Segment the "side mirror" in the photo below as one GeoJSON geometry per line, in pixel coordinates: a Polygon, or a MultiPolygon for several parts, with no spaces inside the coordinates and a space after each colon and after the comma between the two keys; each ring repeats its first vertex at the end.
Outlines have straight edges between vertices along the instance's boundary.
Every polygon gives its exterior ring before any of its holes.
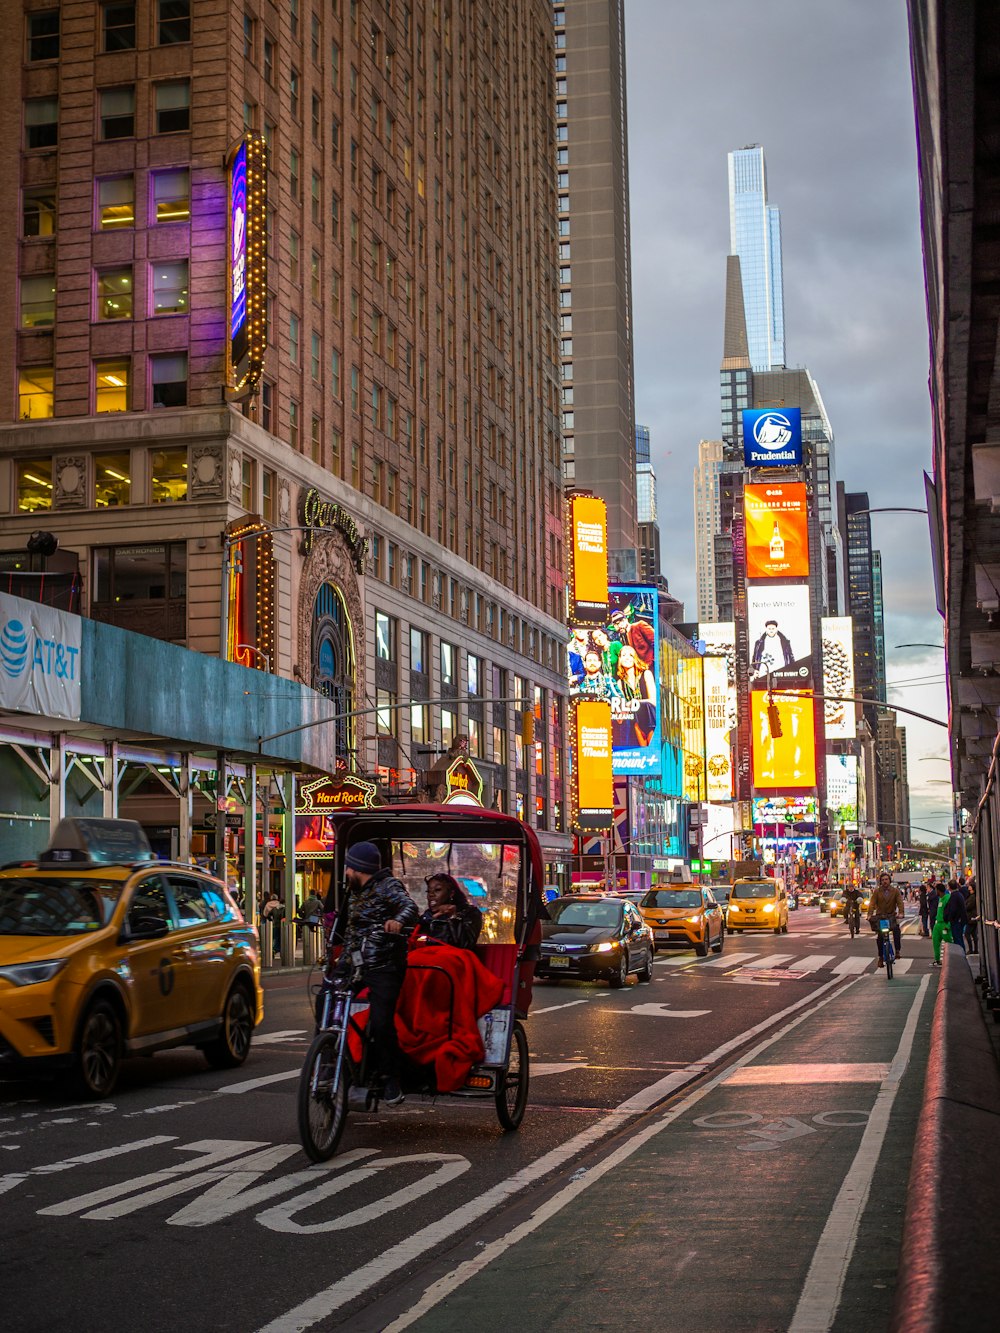
{"type": "Polygon", "coordinates": [[[165,937],[169,932],[169,923],[159,917],[148,915],[137,917],[128,921],[126,932],[126,938],[133,941],[140,940],[153,940],[165,937]]]}

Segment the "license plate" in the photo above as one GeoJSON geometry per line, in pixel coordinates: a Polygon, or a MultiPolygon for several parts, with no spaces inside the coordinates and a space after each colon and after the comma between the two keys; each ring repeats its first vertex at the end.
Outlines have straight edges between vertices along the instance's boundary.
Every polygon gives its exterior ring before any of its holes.
{"type": "Polygon", "coordinates": [[[654,932],[654,936],[657,938],[661,938],[668,937],[670,933],[667,929],[656,929],[654,932]]]}
{"type": "Polygon", "coordinates": [[[550,967],[555,968],[568,968],[570,964],[569,958],[563,957],[551,957],[548,961],[550,967]]]}

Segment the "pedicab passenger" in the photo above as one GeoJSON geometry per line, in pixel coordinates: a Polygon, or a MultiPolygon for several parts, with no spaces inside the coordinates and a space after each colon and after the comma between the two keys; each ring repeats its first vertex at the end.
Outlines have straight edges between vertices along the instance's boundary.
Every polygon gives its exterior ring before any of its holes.
{"type": "Polygon", "coordinates": [[[474,950],[482,927],[482,913],[469,900],[455,878],[449,874],[438,873],[426,878],[428,907],[420,916],[414,934],[415,941],[447,944],[460,949],[474,950]]]}

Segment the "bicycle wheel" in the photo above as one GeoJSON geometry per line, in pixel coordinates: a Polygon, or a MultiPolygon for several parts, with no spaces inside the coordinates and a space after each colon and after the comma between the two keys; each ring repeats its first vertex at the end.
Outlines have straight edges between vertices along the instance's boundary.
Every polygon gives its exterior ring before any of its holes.
{"type": "Polygon", "coordinates": [[[317,1162],[326,1161],[336,1152],[346,1122],[349,1074],[346,1059],[342,1062],[338,1079],[337,1064],[341,1033],[328,1030],[317,1035],[309,1049],[300,1077],[298,1097],[298,1124],[301,1143],[310,1159],[317,1162]]]}
{"type": "Polygon", "coordinates": [[[517,1130],[523,1118],[527,1102],[529,1086],[529,1055],[527,1039],[522,1025],[519,1021],[514,1024],[508,1067],[502,1076],[501,1085],[496,1094],[495,1101],[498,1119],[504,1130],[517,1130]]]}
{"type": "Polygon", "coordinates": [[[895,956],[893,947],[891,942],[887,941],[884,953],[885,959],[885,968],[887,977],[887,981],[891,981],[893,974],[893,965],[895,956]]]}

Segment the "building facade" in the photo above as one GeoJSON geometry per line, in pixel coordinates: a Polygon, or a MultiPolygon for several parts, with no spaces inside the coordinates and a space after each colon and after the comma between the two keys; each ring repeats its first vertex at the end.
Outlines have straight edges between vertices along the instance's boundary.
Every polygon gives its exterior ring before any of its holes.
{"type": "Polygon", "coordinates": [[[771,370],[785,365],[785,343],[780,211],[768,202],[766,165],[763,146],[750,145],[729,153],[730,253],[740,258],[751,366],[756,370],[771,370]]]}
{"type": "Polygon", "coordinates": [[[717,621],[715,541],[720,531],[719,475],[723,464],[723,442],[701,440],[698,446],[698,462],[694,471],[695,564],[698,617],[701,621],[717,621]]]}
{"type": "Polygon", "coordinates": [[[662,578],[660,532],[657,509],[657,488],[656,475],[651,460],[650,432],[647,426],[636,424],[636,476],[638,551],[638,573],[640,582],[656,582],[662,578]]]}

